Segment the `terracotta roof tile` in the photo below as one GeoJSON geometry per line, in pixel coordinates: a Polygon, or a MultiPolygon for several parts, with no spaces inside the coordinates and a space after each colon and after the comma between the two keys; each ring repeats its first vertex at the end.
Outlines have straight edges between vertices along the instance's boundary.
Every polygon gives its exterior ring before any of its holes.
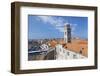
{"type": "Polygon", "coordinates": [[[87,40],[75,39],[74,40],[73,39],[71,43],[66,43],[62,40],[57,41],[55,40],[50,41],[51,48],[52,47],[54,47],[58,44],[64,45],[62,46],[66,49],[68,49],[75,52],[80,53],[85,56],[87,57],[88,55],[88,44],[87,40]],[[81,50],[83,51],[80,51],[81,50]]]}

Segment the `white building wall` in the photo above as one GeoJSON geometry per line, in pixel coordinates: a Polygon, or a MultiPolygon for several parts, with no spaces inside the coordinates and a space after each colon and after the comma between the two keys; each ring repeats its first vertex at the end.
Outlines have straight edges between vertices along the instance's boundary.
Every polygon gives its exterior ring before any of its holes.
{"type": "Polygon", "coordinates": [[[63,50],[62,45],[58,44],[56,47],[56,51],[57,55],[56,53],[56,59],[64,59],[63,54],[63,50]]]}
{"type": "Polygon", "coordinates": [[[43,44],[40,46],[42,50],[48,50],[49,49],[48,45],[44,44],[43,44]]]}
{"type": "Polygon", "coordinates": [[[56,44],[56,54],[57,52],[56,57],[57,60],[70,59],[77,59],[86,58],[86,57],[78,53],[68,50],[63,48],[62,45],[58,44],[57,46],[56,44]]]}

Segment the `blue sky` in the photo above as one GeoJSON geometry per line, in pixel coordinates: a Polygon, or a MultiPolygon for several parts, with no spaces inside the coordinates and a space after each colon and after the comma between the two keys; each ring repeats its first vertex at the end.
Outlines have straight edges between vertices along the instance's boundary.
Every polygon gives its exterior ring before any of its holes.
{"type": "Polygon", "coordinates": [[[71,24],[72,32],[71,32],[73,37],[78,37],[87,39],[88,35],[88,18],[86,17],[82,17],[68,16],[40,16],[32,15],[28,15],[28,39],[38,39],[53,38],[63,38],[63,30],[64,24],[69,23],[71,24]]]}

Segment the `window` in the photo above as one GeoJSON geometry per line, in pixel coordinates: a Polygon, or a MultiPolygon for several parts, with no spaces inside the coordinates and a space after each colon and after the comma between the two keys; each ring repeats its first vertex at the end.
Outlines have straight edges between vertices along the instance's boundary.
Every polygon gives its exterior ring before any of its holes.
{"type": "Polygon", "coordinates": [[[65,34],[66,36],[66,31],[65,34]]]}
{"type": "Polygon", "coordinates": [[[84,49],[85,48],[81,48],[79,53],[82,54],[82,52],[84,49]]]}
{"type": "Polygon", "coordinates": [[[68,51],[67,53],[68,57],[70,54],[68,51]]]}
{"type": "Polygon", "coordinates": [[[65,53],[65,50],[63,50],[63,53],[65,53]]]}
{"type": "Polygon", "coordinates": [[[60,47],[60,51],[61,53],[61,49],[60,47]]]}
{"type": "Polygon", "coordinates": [[[76,59],[77,57],[76,53],[75,55],[74,53],[73,58],[76,59]]]}
{"type": "Polygon", "coordinates": [[[82,54],[82,50],[80,50],[80,54],[82,54]]]}

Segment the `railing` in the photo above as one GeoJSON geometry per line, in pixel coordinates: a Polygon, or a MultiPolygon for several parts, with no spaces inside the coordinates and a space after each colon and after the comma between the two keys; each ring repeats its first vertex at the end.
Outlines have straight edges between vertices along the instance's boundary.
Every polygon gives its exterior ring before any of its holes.
{"type": "Polygon", "coordinates": [[[40,50],[36,51],[31,51],[27,52],[30,53],[28,54],[35,53],[47,52],[47,50],[41,51],[43,50],[40,50]]]}
{"type": "Polygon", "coordinates": [[[27,52],[30,54],[34,53],[38,53],[47,52],[46,54],[47,54],[55,49],[56,48],[50,48],[47,50],[43,50],[31,51],[27,52]]]}

